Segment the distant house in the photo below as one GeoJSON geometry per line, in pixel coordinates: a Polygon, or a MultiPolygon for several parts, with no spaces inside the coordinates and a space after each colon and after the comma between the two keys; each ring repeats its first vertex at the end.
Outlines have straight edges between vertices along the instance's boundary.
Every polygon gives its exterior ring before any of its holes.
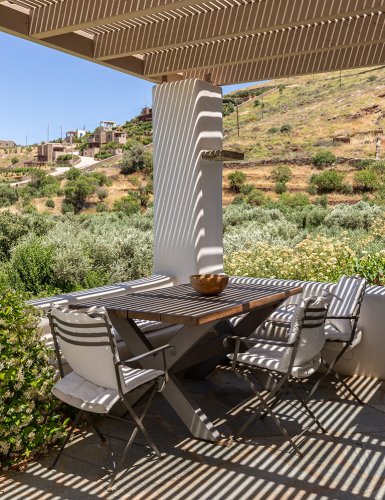
{"type": "Polygon", "coordinates": [[[127,134],[123,129],[119,128],[113,128],[116,127],[115,122],[105,121],[100,122],[100,127],[97,128],[93,134],[88,137],[88,145],[89,147],[83,150],[83,155],[86,156],[93,157],[99,152],[101,147],[109,142],[113,142],[124,145],[127,139],[127,134]]]}
{"type": "Polygon", "coordinates": [[[45,143],[47,144],[42,144],[38,146],[37,155],[37,160],[40,162],[49,162],[56,161],[58,157],[66,153],[66,146],[61,143],[45,143]]]}
{"type": "Polygon", "coordinates": [[[14,141],[8,140],[0,140],[0,148],[4,149],[7,148],[12,148],[16,147],[16,143],[14,141]]]}
{"type": "Polygon", "coordinates": [[[139,121],[151,121],[152,119],[152,108],[148,107],[144,107],[146,108],[143,108],[138,118],[139,121]]]}
{"type": "Polygon", "coordinates": [[[79,139],[85,136],[86,134],[86,130],[82,129],[78,129],[75,131],[67,131],[66,133],[65,142],[70,144],[71,143],[72,143],[74,139],[79,139]]]}

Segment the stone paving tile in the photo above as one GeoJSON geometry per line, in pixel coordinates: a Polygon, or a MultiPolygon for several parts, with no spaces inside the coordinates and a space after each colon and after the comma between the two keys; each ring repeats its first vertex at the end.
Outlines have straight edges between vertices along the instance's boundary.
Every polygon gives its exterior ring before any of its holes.
{"type": "MultiPolygon", "coordinates": [[[[201,441],[192,438],[163,398],[158,397],[148,415],[147,426],[165,457],[160,460],[154,458],[145,446],[133,446],[129,459],[129,468],[119,478],[113,492],[107,493],[109,458],[107,451],[92,434],[85,432],[79,434],[68,449],[69,454],[81,457],[84,462],[63,456],[56,470],[48,470],[54,452],[34,462],[23,472],[10,472],[0,480],[0,500],[34,499],[43,500],[87,500],[95,498],[141,500],[219,500],[278,499],[283,500],[306,499],[385,499],[385,426],[384,389],[381,381],[359,377],[351,380],[367,404],[362,406],[353,401],[339,397],[334,388],[327,382],[318,394],[313,409],[327,429],[326,435],[313,429],[300,445],[303,458],[293,453],[269,417],[254,422],[243,439],[235,439],[231,447],[201,441]]],[[[247,404],[239,414],[235,408],[248,394],[242,383],[226,370],[215,370],[205,381],[190,381],[186,383],[196,399],[201,401],[210,418],[216,419],[218,429],[228,435],[236,430],[248,416],[247,404]]],[[[305,421],[302,413],[292,407],[292,401],[287,401],[276,408],[292,435],[299,431],[301,423],[305,421]]],[[[115,424],[114,432],[124,436],[126,426],[122,424],[115,424]]],[[[118,452],[122,449],[123,443],[114,442],[114,449],[118,452]]]]}

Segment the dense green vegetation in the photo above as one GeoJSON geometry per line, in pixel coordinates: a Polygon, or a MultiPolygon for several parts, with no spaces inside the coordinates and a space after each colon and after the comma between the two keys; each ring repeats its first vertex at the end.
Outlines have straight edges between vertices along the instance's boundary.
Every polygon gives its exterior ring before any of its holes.
{"type": "MultiPolygon", "coordinates": [[[[224,243],[227,271],[233,274],[244,274],[265,277],[295,277],[305,279],[336,279],[345,272],[357,272],[367,277],[371,282],[384,284],[385,257],[384,246],[385,241],[384,212],[382,207],[362,202],[355,205],[339,205],[328,208],[321,197],[317,205],[310,205],[305,195],[284,193],[277,202],[253,203],[253,199],[259,196],[255,189],[248,196],[251,202],[231,205],[224,210],[224,243]],[[307,268],[300,271],[294,264],[298,249],[306,245],[307,268]],[[326,247],[330,248],[333,272],[327,272],[320,267],[319,262],[326,247]],[[277,268],[276,258],[282,251],[285,255],[281,267],[277,268]],[[258,255],[265,255],[263,267],[255,262],[258,255]],[[273,267],[268,266],[268,252],[275,263],[273,267]],[[338,245],[343,245],[342,255],[338,256],[338,245]]],[[[151,209],[140,214],[137,199],[130,195],[116,203],[116,212],[100,213],[93,215],[73,215],[53,216],[34,213],[17,215],[4,211],[0,215],[0,287],[10,286],[33,296],[40,296],[92,287],[114,282],[134,279],[150,274],[152,266],[152,229],[153,221],[151,209]]]]}

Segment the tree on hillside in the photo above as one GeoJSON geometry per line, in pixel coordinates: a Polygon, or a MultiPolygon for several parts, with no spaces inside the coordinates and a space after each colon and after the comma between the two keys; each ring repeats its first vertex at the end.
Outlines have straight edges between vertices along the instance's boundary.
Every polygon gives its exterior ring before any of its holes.
{"type": "Polygon", "coordinates": [[[96,185],[93,179],[90,177],[84,175],[76,179],[68,181],[65,188],[65,203],[73,206],[75,213],[79,213],[85,206],[88,197],[94,193],[96,189],[96,185]]]}

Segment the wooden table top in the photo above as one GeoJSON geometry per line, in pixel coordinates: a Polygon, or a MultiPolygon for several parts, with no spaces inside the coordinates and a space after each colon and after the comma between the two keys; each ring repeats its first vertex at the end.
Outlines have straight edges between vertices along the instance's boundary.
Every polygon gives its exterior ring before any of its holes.
{"type": "Polygon", "coordinates": [[[302,287],[252,284],[242,284],[230,283],[223,293],[215,296],[205,297],[195,292],[190,284],[185,284],[117,297],[96,299],[83,304],[82,307],[103,306],[110,312],[125,318],[159,321],[170,323],[193,325],[199,325],[248,312],[252,310],[279,302],[288,297],[302,292],[302,287]]]}

